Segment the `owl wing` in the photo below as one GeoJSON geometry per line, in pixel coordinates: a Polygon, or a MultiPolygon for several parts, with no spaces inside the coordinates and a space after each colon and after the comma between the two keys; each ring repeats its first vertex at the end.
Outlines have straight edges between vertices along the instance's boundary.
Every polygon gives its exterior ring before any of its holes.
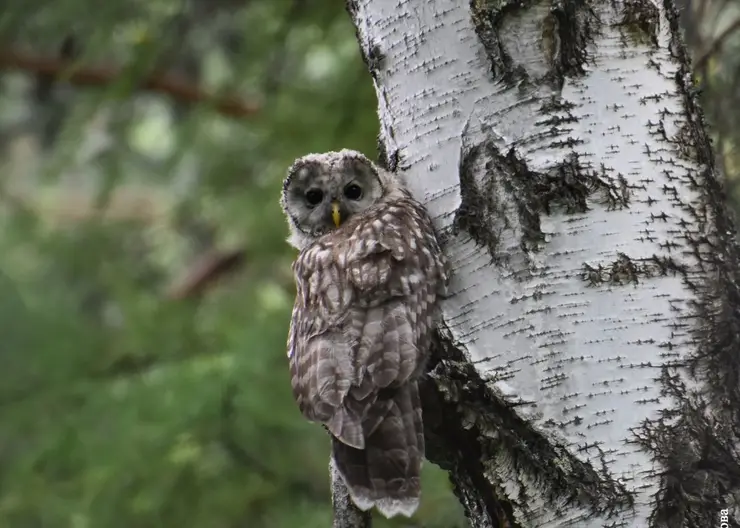
{"type": "Polygon", "coordinates": [[[323,422],[334,435],[348,445],[363,449],[365,439],[376,429],[392,405],[391,398],[377,398],[381,391],[399,386],[420,371],[428,350],[435,302],[440,285],[446,281],[444,261],[430,222],[421,207],[410,201],[398,204],[386,204],[357,218],[356,222],[323,237],[320,241],[301,252],[294,265],[297,293],[289,339],[289,351],[293,391],[300,409],[308,419],[323,422]]]}
{"type": "Polygon", "coordinates": [[[398,386],[419,370],[427,351],[425,338],[430,331],[432,308],[436,299],[437,271],[432,261],[432,254],[413,211],[391,208],[379,219],[363,222],[348,241],[347,277],[356,294],[353,330],[358,340],[355,377],[352,391],[354,396],[362,396],[361,388],[366,388],[365,380],[370,378],[374,390],[398,386]]]}
{"type": "Polygon", "coordinates": [[[327,422],[342,403],[350,387],[354,372],[352,352],[353,342],[343,330],[347,316],[346,310],[354,293],[349,289],[344,275],[334,257],[336,248],[330,243],[317,243],[301,252],[293,265],[297,292],[288,339],[288,353],[293,394],[300,410],[307,419],[320,422],[327,422]]]}

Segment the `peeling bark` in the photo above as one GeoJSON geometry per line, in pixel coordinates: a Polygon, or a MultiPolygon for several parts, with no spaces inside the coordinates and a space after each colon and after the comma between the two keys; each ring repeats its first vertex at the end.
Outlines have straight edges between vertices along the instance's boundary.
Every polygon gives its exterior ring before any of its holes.
{"type": "Polygon", "coordinates": [[[452,296],[443,302],[444,319],[423,391],[427,457],[447,470],[472,527],[720,527],[722,510],[727,510],[727,526],[740,526],[740,279],[737,252],[702,115],[696,99],[672,1],[494,0],[348,0],[348,8],[378,95],[381,162],[391,170],[405,171],[409,187],[430,211],[454,266],[452,296]]]}

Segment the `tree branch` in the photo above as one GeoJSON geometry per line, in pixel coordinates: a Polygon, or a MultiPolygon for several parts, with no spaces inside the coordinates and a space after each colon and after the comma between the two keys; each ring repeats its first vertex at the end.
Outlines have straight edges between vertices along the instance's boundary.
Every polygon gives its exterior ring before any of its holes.
{"type": "Polygon", "coordinates": [[[371,528],[372,523],[372,519],[370,511],[364,512],[357,508],[350,498],[348,490],[334,464],[333,457],[331,457],[329,466],[330,468],[332,501],[334,514],[333,528],[371,528]]]}
{"type": "MultiPolygon", "coordinates": [[[[62,58],[52,58],[39,56],[15,49],[6,48],[0,51],[0,69],[20,70],[33,73],[58,77],[77,86],[104,86],[114,83],[122,74],[121,68],[89,67],[78,66],[72,61],[62,58]]],[[[139,89],[168,95],[179,101],[190,103],[211,103],[219,113],[236,118],[242,118],[255,114],[259,109],[258,105],[244,101],[232,96],[219,96],[208,93],[196,86],[192,86],[187,80],[178,76],[164,73],[154,73],[142,79],[138,85],[139,89]]]]}
{"type": "Polygon", "coordinates": [[[202,255],[179,277],[171,284],[166,295],[167,299],[178,300],[199,297],[218,280],[242,267],[245,262],[246,253],[244,249],[239,248],[231,250],[212,250],[202,255]]]}
{"type": "Polygon", "coordinates": [[[736,21],[729,26],[716,38],[712,42],[709,48],[696,59],[694,66],[695,71],[704,67],[709,59],[719,51],[720,51],[724,44],[734,33],[740,29],[740,17],[736,21]]]}

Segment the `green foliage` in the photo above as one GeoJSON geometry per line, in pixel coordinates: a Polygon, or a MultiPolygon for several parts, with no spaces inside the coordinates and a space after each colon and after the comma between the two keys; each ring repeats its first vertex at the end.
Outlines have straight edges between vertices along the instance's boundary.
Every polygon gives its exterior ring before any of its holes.
{"type": "MultiPolygon", "coordinates": [[[[116,73],[109,79],[86,87],[63,65],[58,78],[41,75],[27,63],[3,68],[0,79],[0,144],[3,167],[0,201],[0,526],[17,527],[325,527],[331,524],[327,467],[329,442],[322,429],[301,419],[289,390],[285,341],[293,294],[290,266],[294,254],[284,241],[287,231],[277,201],[283,174],[294,157],[310,152],[354,147],[374,157],[377,126],[373,84],[360,59],[354,31],[341,4],[275,0],[110,1],[101,3],[12,0],[3,9],[0,26],[9,53],[25,53],[55,61],[61,52],[81,67],[116,73]],[[244,265],[200,296],[169,296],[170,286],[204,251],[231,247],[244,248],[244,265]],[[211,100],[193,106],[171,91],[145,91],[145,78],[167,74],[216,94],[232,94],[257,109],[249,115],[231,116],[211,100]]],[[[423,505],[416,521],[378,521],[376,526],[462,527],[460,511],[441,470],[426,465],[423,505]]]]}

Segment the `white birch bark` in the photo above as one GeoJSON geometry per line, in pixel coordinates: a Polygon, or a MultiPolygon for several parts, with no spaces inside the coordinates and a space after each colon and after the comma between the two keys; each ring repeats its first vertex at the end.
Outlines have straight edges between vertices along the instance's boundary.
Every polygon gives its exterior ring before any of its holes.
{"type": "Polygon", "coordinates": [[[625,2],[450,0],[349,0],[348,7],[377,90],[381,128],[379,143],[388,167],[406,172],[409,185],[433,215],[455,269],[452,297],[444,302],[444,323],[425,408],[429,458],[449,470],[473,526],[579,527],[720,526],[720,509],[729,508],[728,517],[738,520],[738,401],[738,324],[729,292],[736,292],[734,251],[703,124],[691,91],[691,80],[672,5],[639,0],[625,2]]]}

